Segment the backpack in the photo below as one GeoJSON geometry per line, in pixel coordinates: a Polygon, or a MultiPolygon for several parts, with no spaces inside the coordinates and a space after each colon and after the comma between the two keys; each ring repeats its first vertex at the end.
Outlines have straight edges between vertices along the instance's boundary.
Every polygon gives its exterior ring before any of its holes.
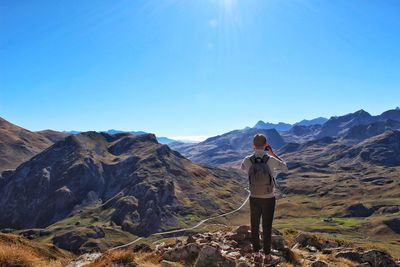
{"type": "Polygon", "coordinates": [[[270,157],[267,155],[265,155],[261,158],[254,155],[250,157],[251,164],[252,164],[249,170],[249,177],[250,189],[251,195],[264,195],[272,193],[275,185],[275,180],[267,163],[270,157]]]}

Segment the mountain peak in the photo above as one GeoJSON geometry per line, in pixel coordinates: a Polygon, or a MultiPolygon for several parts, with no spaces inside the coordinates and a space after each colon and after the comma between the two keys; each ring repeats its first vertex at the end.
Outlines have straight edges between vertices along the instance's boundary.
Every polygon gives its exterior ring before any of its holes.
{"type": "Polygon", "coordinates": [[[357,111],[353,113],[353,114],[361,116],[372,116],[370,114],[363,109],[361,109],[357,111]]]}

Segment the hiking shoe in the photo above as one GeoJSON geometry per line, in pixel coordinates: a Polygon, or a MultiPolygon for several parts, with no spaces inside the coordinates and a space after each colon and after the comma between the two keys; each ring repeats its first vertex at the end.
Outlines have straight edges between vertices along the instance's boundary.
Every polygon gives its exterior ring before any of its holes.
{"type": "Polygon", "coordinates": [[[263,253],[259,252],[256,252],[254,255],[254,262],[257,263],[263,263],[263,253]]]}

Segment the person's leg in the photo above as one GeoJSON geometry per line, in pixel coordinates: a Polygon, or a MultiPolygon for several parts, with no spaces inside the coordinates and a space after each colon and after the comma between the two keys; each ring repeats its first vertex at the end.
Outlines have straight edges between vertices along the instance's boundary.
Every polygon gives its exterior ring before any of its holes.
{"type": "Polygon", "coordinates": [[[258,252],[260,250],[259,229],[261,213],[261,206],[259,202],[259,199],[250,197],[250,205],[251,225],[251,231],[253,250],[254,252],[258,252]]]}
{"type": "Polygon", "coordinates": [[[266,255],[270,254],[271,248],[271,242],[272,226],[274,214],[276,200],[274,196],[273,198],[263,199],[262,212],[262,216],[263,238],[263,250],[265,254],[266,255]]]}

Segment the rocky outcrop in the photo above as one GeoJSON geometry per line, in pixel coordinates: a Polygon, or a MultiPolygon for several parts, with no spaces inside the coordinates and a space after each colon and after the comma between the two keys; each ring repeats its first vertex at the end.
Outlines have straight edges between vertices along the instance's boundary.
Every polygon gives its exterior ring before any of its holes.
{"type": "Polygon", "coordinates": [[[345,258],[350,260],[356,262],[363,264],[362,266],[381,267],[396,267],[398,266],[391,256],[386,253],[382,251],[374,250],[361,251],[351,250],[346,250],[348,251],[343,251],[339,252],[335,255],[337,258],[342,257],[340,258],[345,258]]]}
{"type": "MultiPolygon", "coordinates": [[[[294,245],[289,247],[283,235],[278,231],[274,229],[272,237],[272,252],[275,264],[271,266],[311,266],[316,267],[339,266],[357,266],[357,264],[370,267],[397,266],[395,260],[387,253],[377,250],[364,250],[361,248],[353,247],[341,240],[329,239],[313,234],[301,232],[294,238],[294,245]],[[346,262],[340,261],[344,259],[352,261],[352,263],[346,262]]],[[[170,262],[178,262],[197,267],[222,266],[232,267],[237,266],[245,267],[262,266],[259,260],[253,252],[250,240],[250,227],[246,225],[242,225],[231,231],[218,231],[210,233],[198,233],[190,236],[184,241],[178,239],[175,243],[168,244],[164,243],[157,245],[155,251],[161,255],[161,259],[170,262]]]]}
{"type": "MultiPolygon", "coordinates": [[[[231,232],[218,231],[213,233],[200,233],[190,236],[183,242],[178,240],[175,244],[169,244],[161,243],[156,247],[156,251],[162,255],[162,259],[174,262],[184,262],[187,264],[193,264],[197,267],[216,266],[253,266],[248,264],[254,263],[256,259],[252,253],[252,248],[250,240],[250,227],[246,225],[241,225],[231,232]]],[[[279,231],[274,230],[272,238],[272,243],[273,253],[279,258],[281,262],[287,262],[296,263],[294,255],[290,248],[286,245],[283,237],[279,231]]]]}
{"type": "Polygon", "coordinates": [[[366,207],[361,203],[357,203],[357,204],[352,205],[347,208],[347,214],[344,216],[349,217],[367,217],[373,214],[374,212],[374,210],[366,207]]]}
{"type": "Polygon", "coordinates": [[[346,150],[344,154],[346,158],[352,158],[359,157],[362,161],[379,165],[388,166],[388,167],[395,166],[399,166],[400,162],[400,131],[396,130],[388,130],[383,133],[379,135],[370,138],[346,150]]]}
{"type": "Polygon", "coordinates": [[[71,251],[76,254],[81,253],[96,251],[100,251],[100,248],[96,242],[90,242],[89,239],[97,239],[105,237],[105,233],[103,229],[99,227],[95,226],[91,226],[89,227],[79,227],[73,230],[68,231],[68,232],[56,235],[52,240],[57,247],[71,251]]]}

